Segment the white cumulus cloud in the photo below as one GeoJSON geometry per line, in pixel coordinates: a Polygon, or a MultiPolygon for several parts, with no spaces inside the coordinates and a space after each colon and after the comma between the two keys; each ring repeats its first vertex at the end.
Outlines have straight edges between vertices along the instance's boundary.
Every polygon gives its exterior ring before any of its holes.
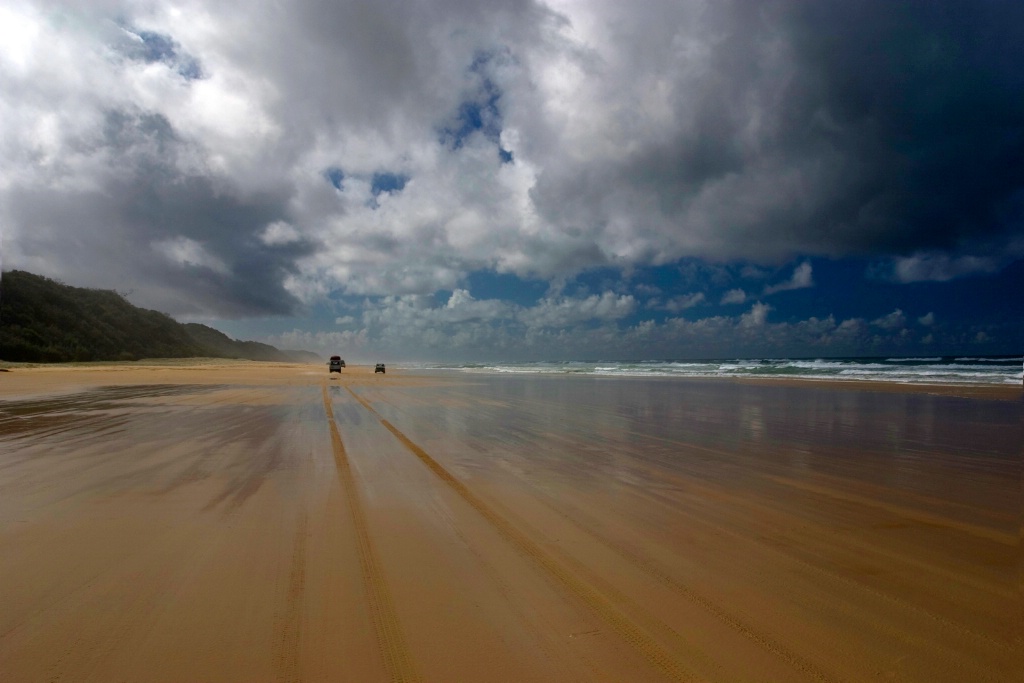
{"type": "Polygon", "coordinates": [[[783,291],[787,291],[806,288],[813,286],[813,270],[810,262],[803,262],[796,267],[790,279],[784,282],[769,286],[765,288],[764,294],[768,295],[783,291]]]}

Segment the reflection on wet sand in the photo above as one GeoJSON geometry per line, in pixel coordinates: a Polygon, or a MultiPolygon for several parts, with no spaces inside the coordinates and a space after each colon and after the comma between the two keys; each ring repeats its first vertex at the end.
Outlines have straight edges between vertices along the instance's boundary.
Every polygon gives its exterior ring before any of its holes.
{"type": "Polygon", "coordinates": [[[199,368],[83,369],[57,375],[14,369],[0,383],[0,669],[5,680],[825,680],[1012,680],[1022,666],[1019,573],[1021,400],[1018,395],[774,382],[390,373],[350,367],[338,378],[303,366],[242,364],[199,368]]]}

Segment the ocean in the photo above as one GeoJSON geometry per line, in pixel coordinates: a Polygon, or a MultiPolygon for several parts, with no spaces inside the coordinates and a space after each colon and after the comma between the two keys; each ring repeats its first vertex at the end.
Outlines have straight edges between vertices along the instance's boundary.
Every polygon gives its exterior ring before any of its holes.
{"type": "Polygon", "coordinates": [[[919,384],[1021,385],[1023,356],[1017,356],[889,357],[728,359],[619,361],[604,360],[477,363],[439,363],[403,364],[404,367],[428,370],[448,370],[475,373],[570,374],[617,377],[763,377],[897,382],[919,384]]]}

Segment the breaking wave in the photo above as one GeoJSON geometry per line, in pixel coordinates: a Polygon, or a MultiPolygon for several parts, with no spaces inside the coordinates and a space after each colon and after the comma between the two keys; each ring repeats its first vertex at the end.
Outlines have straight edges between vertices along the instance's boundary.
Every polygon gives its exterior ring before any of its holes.
{"type": "Polygon", "coordinates": [[[897,382],[923,384],[1022,384],[1022,359],[1019,355],[995,357],[828,358],[806,359],[789,358],[619,361],[608,360],[481,363],[432,363],[409,366],[424,369],[454,370],[471,373],[548,374],[569,374],[618,377],[767,377],[897,382]]]}

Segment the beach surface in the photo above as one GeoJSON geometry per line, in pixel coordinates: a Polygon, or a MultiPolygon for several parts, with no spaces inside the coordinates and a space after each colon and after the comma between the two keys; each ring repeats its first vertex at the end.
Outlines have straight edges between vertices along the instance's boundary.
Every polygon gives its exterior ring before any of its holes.
{"type": "Polygon", "coordinates": [[[0,374],[0,681],[1022,681],[1022,396],[1020,387],[944,387],[828,382],[521,376],[348,368],[329,377],[326,366],[236,362],[14,367],[0,374]]]}

